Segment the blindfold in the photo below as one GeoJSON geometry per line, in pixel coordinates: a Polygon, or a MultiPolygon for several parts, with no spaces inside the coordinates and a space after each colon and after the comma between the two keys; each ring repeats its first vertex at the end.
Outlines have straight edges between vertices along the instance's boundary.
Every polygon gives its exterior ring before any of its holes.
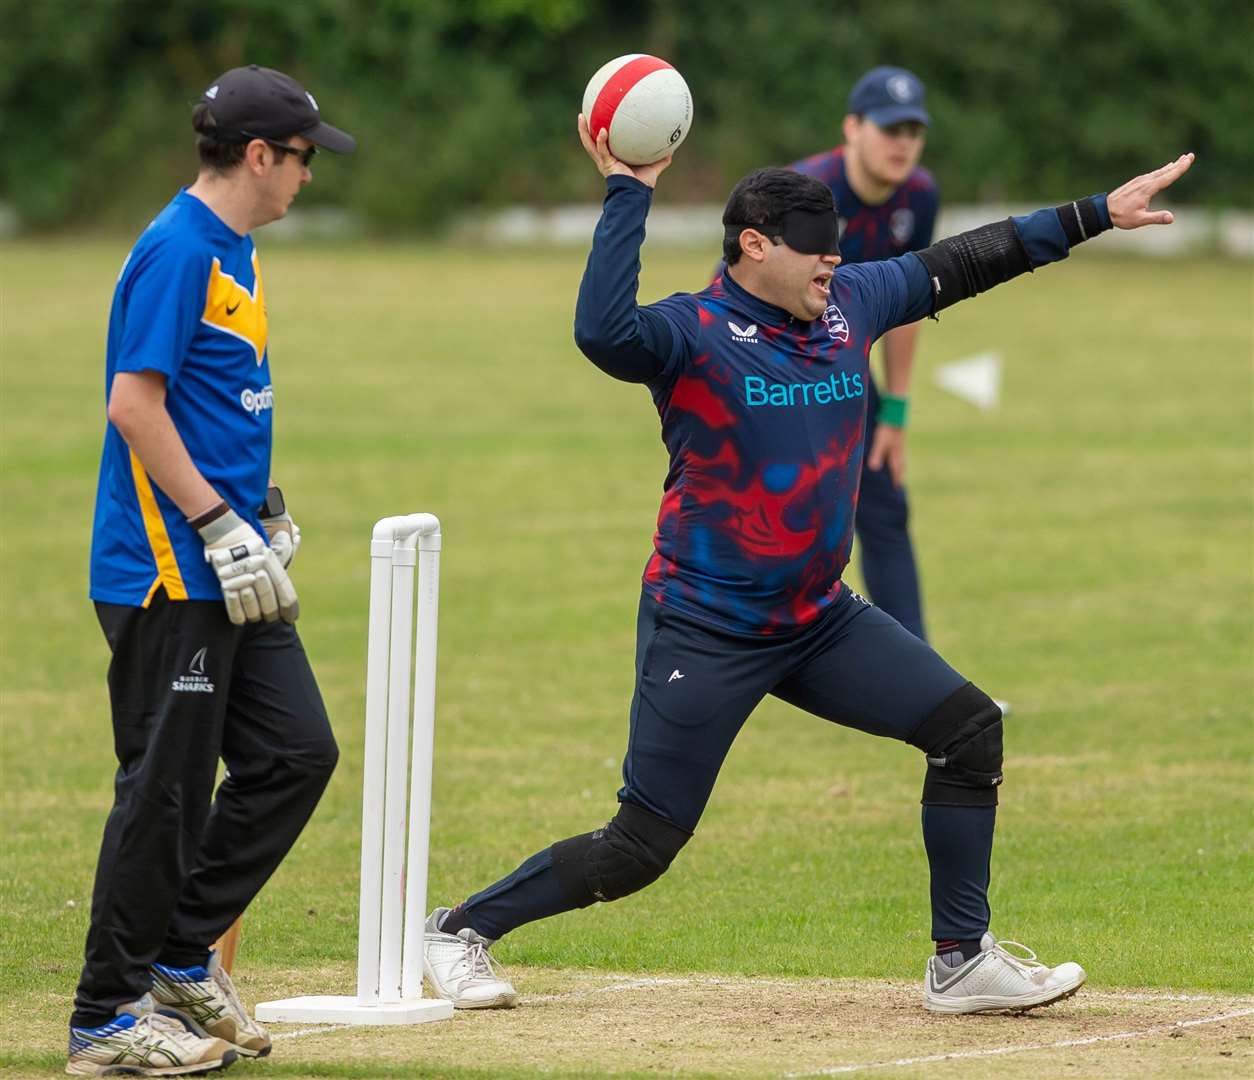
{"type": "Polygon", "coordinates": [[[725,223],[725,238],[736,239],[744,228],[756,229],[774,240],[780,240],[795,251],[806,254],[821,255],[839,255],[839,243],[844,231],[844,222],[835,211],[812,211],[800,209],[792,209],[781,215],[776,222],[763,222],[725,223]]]}

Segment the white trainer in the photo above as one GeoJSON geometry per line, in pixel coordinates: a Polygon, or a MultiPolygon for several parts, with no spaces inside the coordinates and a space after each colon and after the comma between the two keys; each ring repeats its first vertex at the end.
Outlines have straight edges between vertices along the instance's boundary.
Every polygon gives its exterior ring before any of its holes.
{"type": "Polygon", "coordinates": [[[1001,699],[992,699],[995,705],[1001,710],[1003,720],[1007,718],[1012,714],[1012,707],[1009,701],[1001,699]]]}
{"type": "Polygon", "coordinates": [[[467,926],[454,935],[442,932],[435,927],[449,908],[437,907],[427,919],[424,929],[424,974],[438,997],[451,1001],[457,1009],[486,1008],[512,1008],[518,1004],[518,996],[514,988],[503,976],[497,963],[488,953],[488,948],[495,942],[479,935],[467,926]]]}
{"type": "Polygon", "coordinates": [[[200,1037],[187,1030],[178,1020],[158,1014],[151,995],[145,994],[142,998],[119,1007],[114,1021],[96,1028],[71,1028],[66,1073],[75,1076],[137,1075],[142,1076],[185,1076],[225,1069],[237,1059],[237,1049],[221,1039],[200,1037]]]}
{"type": "Polygon", "coordinates": [[[229,975],[222,966],[218,952],[212,950],[208,965],[180,969],[158,964],[152,965],[152,995],[160,1012],[182,1021],[188,1029],[203,1037],[222,1039],[232,1045],[242,1057],[265,1057],[271,1052],[271,1039],[265,1028],[251,1017],[240,1000],[229,975]]]}
{"type": "Polygon", "coordinates": [[[1019,1013],[1071,997],[1086,981],[1086,973],[1080,965],[1070,962],[1051,968],[1036,960],[1035,952],[1014,941],[997,941],[987,932],[981,939],[981,953],[954,970],[935,957],[929,958],[924,981],[924,1006],[931,1012],[955,1014],[1007,1011],[1019,1013]],[[1017,955],[1007,950],[1008,945],[1027,955],[1017,955]]]}

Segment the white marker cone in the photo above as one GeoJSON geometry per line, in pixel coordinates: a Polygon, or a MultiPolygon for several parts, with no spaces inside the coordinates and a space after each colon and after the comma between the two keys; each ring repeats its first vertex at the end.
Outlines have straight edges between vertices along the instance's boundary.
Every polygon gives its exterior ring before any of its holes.
{"type": "Polygon", "coordinates": [[[945,390],[985,411],[995,410],[1000,404],[1001,358],[998,353],[988,352],[940,366],[936,369],[934,377],[936,384],[945,390]]]}

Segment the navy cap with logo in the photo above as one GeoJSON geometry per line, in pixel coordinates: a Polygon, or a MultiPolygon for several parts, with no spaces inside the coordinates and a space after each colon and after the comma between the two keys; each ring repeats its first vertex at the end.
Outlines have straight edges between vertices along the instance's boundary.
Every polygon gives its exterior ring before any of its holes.
{"type": "Polygon", "coordinates": [[[201,97],[200,102],[208,106],[216,125],[214,137],[225,142],[242,142],[254,138],[280,140],[294,136],[304,137],[317,146],[336,153],[352,153],[356,147],[356,139],[323,121],[315,98],[291,77],[276,70],[253,65],[229,70],[217,78],[201,97]]]}
{"type": "Polygon", "coordinates": [[[890,66],[879,66],[866,73],[856,84],[849,95],[847,112],[865,117],[880,127],[913,120],[929,126],[930,118],[925,106],[926,91],[921,80],[911,72],[903,68],[890,66]]]}

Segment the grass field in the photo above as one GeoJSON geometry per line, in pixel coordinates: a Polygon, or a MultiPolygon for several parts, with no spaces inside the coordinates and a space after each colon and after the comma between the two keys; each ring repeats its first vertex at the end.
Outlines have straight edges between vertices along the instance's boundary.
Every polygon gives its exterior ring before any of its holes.
{"type": "MultiPolygon", "coordinates": [[[[1088,252],[957,309],[924,330],[911,445],[913,514],[934,643],[958,669],[1013,705],[994,865],[994,931],[1030,943],[1047,961],[1081,960],[1091,983],[1075,1000],[1027,1019],[940,1020],[921,1013],[912,986],[929,951],[926,866],[918,833],[919,755],[767,702],[735,746],[698,834],[666,877],[642,895],[521,929],[496,948],[524,995],[525,1007],[405,1032],[338,1031],[277,1043],[274,1057],[231,1074],[300,1076],[779,1075],[861,1063],[880,1076],[1227,1076],[1252,1068],[1251,778],[1254,624],[1251,269],[1249,263],[1123,261],[1088,252]],[[934,365],[989,348],[1006,358],[1003,409],[983,415],[929,385],[934,365]],[[983,1048],[988,1056],[930,1063],[884,1064],[983,1048]],[[1053,1045],[1006,1055],[998,1046],[1053,1045]]],[[[239,965],[249,999],[293,992],[349,992],[354,958],[369,525],[382,515],[428,509],[442,517],[445,538],[430,896],[453,903],[554,839],[596,827],[613,813],[631,684],[634,611],[666,462],[647,393],[603,377],[577,354],[569,333],[582,255],[378,246],[267,248],[263,244],[277,410],[275,470],[305,537],[293,574],[302,598],[301,628],[342,746],[341,765],[308,831],[248,915],[239,965]]],[[[110,295],[128,240],[0,245],[2,497],[3,968],[0,972],[0,1075],[46,1075],[61,1069],[67,1013],[81,958],[96,847],[111,793],[111,739],[104,681],[107,654],[85,594],[89,528],[102,426],[103,341],[110,295]]],[[[642,298],[700,285],[712,261],[708,252],[647,254],[642,298]]]]}

